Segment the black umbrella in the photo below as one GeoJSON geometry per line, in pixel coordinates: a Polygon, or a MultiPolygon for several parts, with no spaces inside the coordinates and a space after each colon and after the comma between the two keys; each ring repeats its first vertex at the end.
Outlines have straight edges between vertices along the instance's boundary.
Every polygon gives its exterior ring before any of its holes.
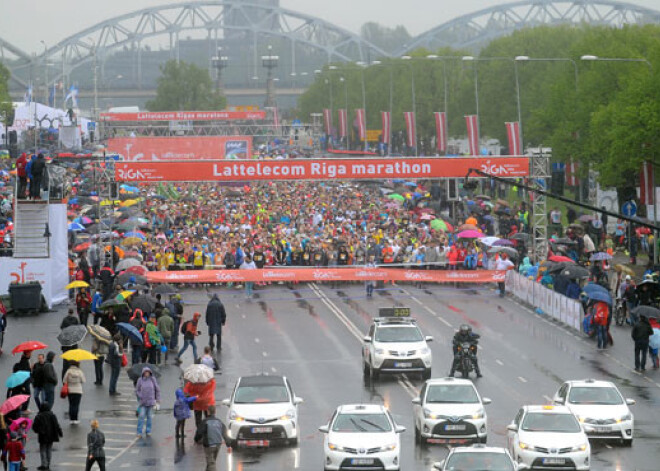
{"type": "Polygon", "coordinates": [[[138,380],[142,374],[143,368],[148,366],[151,370],[153,375],[158,379],[161,375],[160,368],[152,364],[146,363],[137,363],[127,370],[127,374],[132,381],[138,380]]]}
{"type": "Polygon", "coordinates": [[[576,265],[570,262],[555,262],[547,261],[546,263],[548,267],[547,270],[550,273],[557,273],[570,266],[576,265]]]}
{"type": "Polygon", "coordinates": [[[133,310],[136,309],[140,309],[144,313],[151,313],[155,309],[156,303],[156,299],[146,295],[137,295],[139,296],[134,296],[129,299],[130,304],[133,310]]]}
{"type": "Polygon", "coordinates": [[[75,345],[79,343],[83,340],[87,333],[87,327],[80,325],[73,325],[63,329],[57,337],[57,341],[58,340],[62,346],[67,347],[75,345]]]}
{"type": "Polygon", "coordinates": [[[648,318],[654,317],[656,318],[660,318],[660,309],[650,306],[642,305],[644,306],[637,306],[630,312],[637,317],[643,315],[648,318]]]}
{"type": "Polygon", "coordinates": [[[644,288],[644,290],[651,290],[651,296],[655,297],[660,296],[660,283],[650,280],[645,280],[637,285],[636,289],[637,295],[642,291],[642,287],[646,286],[648,288],[644,288]]]}
{"type": "Polygon", "coordinates": [[[559,244],[569,246],[577,245],[578,243],[577,241],[566,237],[562,237],[564,238],[559,238],[554,241],[555,244],[559,244]]]}
{"type": "Polygon", "coordinates": [[[134,283],[142,285],[146,285],[148,280],[144,276],[128,272],[124,272],[119,274],[116,278],[116,282],[122,286],[132,280],[130,279],[134,277],[134,283]]]}
{"type": "Polygon", "coordinates": [[[589,271],[585,268],[578,265],[569,265],[564,268],[560,273],[561,275],[571,279],[584,278],[589,277],[589,271]]]}
{"type": "Polygon", "coordinates": [[[510,237],[511,240],[516,240],[527,241],[529,238],[529,234],[523,232],[519,232],[510,237]]]}
{"type": "Polygon", "coordinates": [[[169,284],[160,284],[151,292],[155,295],[156,294],[166,295],[175,294],[178,292],[175,287],[169,284]]]}
{"type": "Polygon", "coordinates": [[[102,309],[109,309],[117,307],[126,305],[127,304],[123,301],[119,300],[115,298],[112,298],[102,303],[100,307],[102,309]]]}

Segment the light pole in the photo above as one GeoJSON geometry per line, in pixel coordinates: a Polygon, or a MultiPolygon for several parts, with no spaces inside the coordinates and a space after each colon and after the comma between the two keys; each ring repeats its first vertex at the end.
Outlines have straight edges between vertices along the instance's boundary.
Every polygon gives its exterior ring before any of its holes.
{"type": "Polygon", "coordinates": [[[47,48],[48,50],[47,45],[44,40],[39,41],[44,47],[44,52],[43,56],[44,60],[45,85],[45,92],[46,90],[45,96],[46,98],[45,102],[49,105],[50,105],[49,100],[48,102],[49,96],[49,91],[48,66],[48,62],[46,56],[47,48]]]}
{"type": "Polygon", "coordinates": [[[363,150],[367,151],[368,149],[367,123],[366,102],[366,91],[364,73],[364,68],[368,65],[364,62],[359,61],[355,63],[360,69],[361,82],[362,98],[362,108],[364,112],[364,118],[365,122],[364,124],[365,128],[364,141],[364,148],[363,150]]]}
{"type": "MultiPolygon", "coordinates": [[[[388,142],[387,148],[389,157],[391,155],[392,143],[392,126],[391,124],[393,108],[393,68],[391,64],[387,66],[389,73],[389,112],[390,120],[388,142]]],[[[377,66],[382,65],[381,61],[375,60],[377,61],[372,61],[371,65],[377,66]]]]}
{"type": "Polygon", "coordinates": [[[224,69],[228,67],[229,60],[228,56],[222,55],[222,47],[217,47],[217,54],[211,58],[211,65],[215,68],[216,72],[216,87],[219,93],[221,93],[223,88],[222,79],[222,73],[224,69]]]}
{"type": "Polygon", "coordinates": [[[412,105],[412,109],[414,120],[414,135],[415,139],[414,146],[415,157],[419,156],[418,155],[417,134],[416,111],[416,105],[415,82],[414,69],[412,63],[412,57],[408,55],[405,55],[400,58],[405,61],[409,61],[410,68],[411,74],[411,85],[412,105]]]}
{"type": "MultiPolygon", "coordinates": [[[[341,76],[339,80],[344,84],[344,91],[346,120],[348,121],[348,90],[347,81],[345,77],[341,76]]],[[[346,128],[346,149],[350,149],[350,133],[348,130],[348,122],[345,124],[346,128]]]]}
{"type": "Polygon", "coordinates": [[[265,107],[275,107],[274,84],[272,77],[272,73],[275,68],[277,68],[279,60],[279,56],[273,55],[272,52],[272,46],[268,44],[268,54],[261,57],[262,61],[262,65],[267,71],[266,98],[265,107]]]}
{"type": "Polygon", "coordinates": [[[573,65],[574,71],[574,75],[576,93],[578,90],[578,85],[579,81],[578,74],[578,69],[576,61],[572,59],[568,58],[532,58],[528,56],[520,55],[522,56],[517,56],[513,59],[518,62],[569,62],[573,65]]]}
{"type": "Polygon", "coordinates": [[[474,62],[473,68],[474,70],[475,92],[475,105],[477,120],[477,128],[480,129],[479,101],[478,86],[478,74],[477,59],[473,56],[463,56],[461,61],[468,62],[474,62]]]}

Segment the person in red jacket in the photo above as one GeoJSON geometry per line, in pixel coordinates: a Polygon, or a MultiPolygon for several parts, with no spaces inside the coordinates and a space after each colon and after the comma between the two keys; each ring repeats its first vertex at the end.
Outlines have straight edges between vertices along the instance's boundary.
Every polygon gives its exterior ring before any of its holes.
{"type": "Polygon", "coordinates": [[[76,297],[76,302],[77,312],[81,325],[86,326],[88,318],[91,308],[91,304],[92,300],[87,288],[81,288],[78,293],[76,297]]]}
{"type": "Polygon", "coordinates": [[[7,443],[3,452],[3,456],[5,457],[8,464],[8,471],[18,471],[24,467],[25,455],[24,447],[17,435],[16,432],[10,432],[11,441],[7,443]]]}
{"type": "Polygon", "coordinates": [[[18,198],[23,200],[26,196],[27,182],[27,157],[25,153],[22,153],[20,157],[16,161],[16,167],[18,179],[18,198]]]}

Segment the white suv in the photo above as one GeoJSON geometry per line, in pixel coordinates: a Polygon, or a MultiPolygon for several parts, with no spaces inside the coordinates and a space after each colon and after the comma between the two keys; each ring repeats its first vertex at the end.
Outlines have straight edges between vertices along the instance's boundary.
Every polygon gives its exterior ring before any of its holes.
{"type": "Polygon", "coordinates": [[[371,471],[379,470],[394,471],[400,470],[400,441],[399,434],[405,431],[405,427],[399,426],[395,423],[389,411],[382,405],[343,405],[338,407],[327,425],[320,427],[319,431],[325,434],[324,445],[324,471],[350,470],[371,471]]]}
{"type": "Polygon", "coordinates": [[[292,388],[287,378],[282,376],[249,376],[239,378],[233,391],[231,398],[222,400],[222,404],[229,408],[226,417],[228,446],[267,447],[277,443],[284,444],[297,445],[300,435],[298,424],[298,405],[304,401],[300,398],[295,396],[292,388]]]}
{"type": "Polygon", "coordinates": [[[487,416],[484,406],[490,404],[491,400],[480,396],[473,383],[468,379],[449,378],[432,379],[425,382],[420,391],[420,395],[412,400],[413,404],[416,443],[432,443],[465,444],[469,442],[476,442],[487,443],[487,416]]]}
{"type": "Polygon", "coordinates": [[[596,439],[621,439],[624,445],[631,446],[633,441],[634,427],[634,418],[628,406],[636,404],[634,400],[625,398],[613,383],[605,381],[598,381],[591,379],[575,381],[567,381],[560,387],[552,400],[557,404],[566,405],[581,423],[589,438],[596,439]]]}
{"type": "Polygon", "coordinates": [[[590,469],[590,445],[587,437],[577,419],[567,407],[547,405],[531,405],[521,407],[513,422],[507,428],[507,441],[510,452],[516,462],[521,463],[532,469],[550,469],[556,471],[584,471],[590,469]]]}
{"type": "Polygon", "coordinates": [[[503,448],[487,447],[484,445],[479,444],[468,447],[463,447],[451,448],[446,458],[442,461],[433,464],[433,469],[443,471],[518,471],[529,469],[524,465],[515,463],[507,450],[503,448]]]}
{"type": "Polygon", "coordinates": [[[363,370],[365,379],[378,379],[381,373],[396,373],[419,372],[425,380],[431,378],[432,366],[432,353],[427,343],[434,339],[430,336],[424,336],[421,332],[414,319],[408,318],[375,318],[367,336],[363,338],[362,358],[363,362],[363,370]]]}

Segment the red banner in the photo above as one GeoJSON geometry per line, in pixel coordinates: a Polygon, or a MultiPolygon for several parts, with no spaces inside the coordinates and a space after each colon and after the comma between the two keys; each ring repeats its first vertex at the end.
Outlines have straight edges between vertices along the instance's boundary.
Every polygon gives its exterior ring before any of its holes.
{"type": "Polygon", "coordinates": [[[332,113],[330,109],[324,109],[323,112],[324,121],[325,133],[328,136],[332,134],[332,113]]]}
{"type": "Polygon", "coordinates": [[[447,125],[446,112],[435,112],[436,136],[437,142],[436,147],[438,151],[445,152],[447,151],[447,142],[448,138],[447,131],[447,125]]]}
{"type": "Polygon", "coordinates": [[[119,181],[153,182],[168,181],[221,181],[230,182],[245,181],[310,180],[314,181],[333,180],[343,180],[390,179],[463,178],[470,168],[476,168],[490,174],[502,177],[523,177],[529,175],[529,159],[525,157],[441,158],[341,158],[270,160],[244,160],[157,162],[117,162],[115,166],[115,178],[119,181]]]}
{"type": "Polygon", "coordinates": [[[521,150],[520,131],[519,122],[505,122],[507,132],[509,148],[509,155],[521,155],[521,150]]]}
{"type": "Polygon", "coordinates": [[[391,128],[391,112],[381,112],[382,125],[382,129],[381,133],[382,135],[382,142],[388,145],[390,144],[391,128]]]}
{"type": "Polygon", "coordinates": [[[348,134],[347,110],[345,109],[339,109],[338,111],[339,127],[339,134],[340,138],[346,137],[348,134]]]}
{"type": "Polygon", "coordinates": [[[100,113],[100,120],[106,122],[133,122],[156,121],[216,121],[239,120],[262,120],[266,118],[266,111],[251,111],[247,112],[229,111],[168,111],[166,112],[140,112],[118,113],[100,113]]]}
{"type": "Polygon", "coordinates": [[[206,283],[288,281],[306,282],[311,281],[395,281],[430,282],[441,283],[448,282],[471,283],[481,283],[504,282],[506,271],[464,270],[453,271],[449,270],[412,270],[388,268],[346,268],[340,269],[318,268],[292,268],[288,269],[276,268],[271,269],[233,270],[165,271],[152,271],[147,274],[147,282],[152,283],[206,283]]]}
{"type": "Polygon", "coordinates": [[[654,205],[654,191],[655,187],[654,174],[654,170],[652,162],[646,161],[642,163],[640,174],[640,200],[641,204],[654,205]]]}
{"type": "Polygon", "coordinates": [[[112,138],[108,139],[108,150],[118,154],[126,161],[190,160],[246,159],[252,157],[252,138],[244,136],[188,136],[184,137],[132,137],[112,138]]]}
{"type": "Polygon", "coordinates": [[[416,137],[415,130],[416,132],[415,114],[412,112],[404,112],[404,117],[406,126],[407,138],[407,146],[413,149],[416,145],[416,137]]]}
{"type": "Polygon", "coordinates": [[[360,141],[365,141],[367,136],[366,123],[366,113],[364,109],[356,109],[356,117],[358,132],[358,136],[360,141]]]}
{"type": "Polygon", "coordinates": [[[477,115],[469,115],[465,116],[467,128],[469,150],[469,154],[475,156],[480,154],[479,149],[479,138],[478,119],[477,115]]]}
{"type": "Polygon", "coordinates": [[[570,162],[566,163],[565,168],[565,178],[567,186],[579,186],[579,179],[577,175],[578,169],[578,163],[571,160],[570,162]]]}

